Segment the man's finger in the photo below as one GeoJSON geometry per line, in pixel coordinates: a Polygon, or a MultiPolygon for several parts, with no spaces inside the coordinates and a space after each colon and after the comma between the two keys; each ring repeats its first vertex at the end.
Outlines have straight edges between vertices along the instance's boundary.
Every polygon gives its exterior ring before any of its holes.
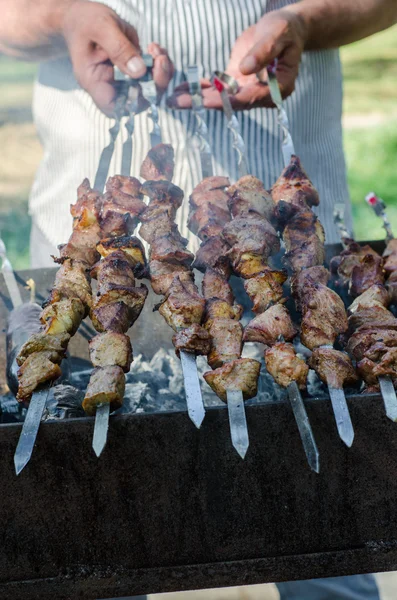
{"type": "Polygon", "coordinates": [[[133,78],[139,78],[145,74],[146,70],[145,64],[140,54],[139,42],[138,37],[134,28],[123,22],[122,26],[112,15],[108,15],[101,20],[99,25],[95,26],[95,32],[93,41],[103,48],[111,61],[115,65],[122,71],[133,78]]]}
{"type": "Polygon", "coordinates": [[[286,46],[286,42],[284,38],[276,35],[276,33],[269,31],[264,34],[261,38],[246,55],[240,64],[240,69],[243,74],[246,75],[257,73],[272,62],[276,58],[281,55],[286,46]]]}
{"type": "Polygon", "coordinates": [[[167,88],[173,76],[174,72],[173,64],[166,50],[157,44],[153,43],[148,46],[148,52],[154,57],[153,74],[153,78],[160,93],[163,93],[167,88]]]}

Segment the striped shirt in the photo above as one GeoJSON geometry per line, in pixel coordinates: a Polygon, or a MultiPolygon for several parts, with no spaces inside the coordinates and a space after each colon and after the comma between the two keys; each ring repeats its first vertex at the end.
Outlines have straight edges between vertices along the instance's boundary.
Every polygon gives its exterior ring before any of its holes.
{"type": "MultiPolygon", "coordinates": [[[[76,200],[76,188],[86,176],[93,182],[102,149],[109,143],[112,121],[98,110],[89,95],[77,85],[69,58],[42,63],[35,87],[33,105],[34,119],[44,147],[44,157],[38,171],[30,197],[30,211],[36,231],[40,231],[51,246],[67,240],[72,229],[69,205],[76,200]]],[[[225,70],[235,40],[244,30],[258,21],[263,14],[289,4],[289,0],[105,0],[121,17],[137,28],[143,49],[153,40],[168,49],[176,70],[169,92],[186,79],[187,66],[196,64],[200,67],[202,76],[209,77],[214,70],[225,70]]],[[[346,223],[351,227],[351,215],[342,142],[341,114],[342,108],[342,79],[338,50],[309,51],[303,55],[295,91],[285,102],[297,154],[320,194],[321,204],[317,212],[326,230],[327,242],[332,243],[339,239],[332,215],[334,202],[344,202],[346,206],[346,223]]],[[[163,141],[172,144],[175,150],[176,166],[174,182],[185,191],[185,201],[176,218],[183,234],[191,239],[191,248],[195,245],[187,228],[188,196],[201,177],[197,146],[192,142],[195,120],[191,111],[166,110],[164,98],[159,109],[163,141]]],[[[275,109],[252,109],[238,114],[246,146],[249,171],[261,179],[269,189],[282,171],[281,134],[275,109]]],[[[237,177],[237,158],[231,143],[231,136],[223,114],[217,111],[206,111],[216,174],[228,174],[234,181],[237,177]]],[[[144,112],[135,118],[131,175],[138,175],[141,163],[149,148],[149,122],[144,112]]],[[[117,140],[109,174],[119,173],[125,131],[124,127],[117,140]]]]}

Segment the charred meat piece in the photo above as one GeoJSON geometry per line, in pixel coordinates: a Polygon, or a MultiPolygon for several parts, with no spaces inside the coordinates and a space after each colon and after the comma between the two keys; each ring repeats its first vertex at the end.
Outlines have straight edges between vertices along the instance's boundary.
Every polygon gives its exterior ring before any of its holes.
{"type": "Polygon", "coordinates": [[[323,264],[325,257],[325,251],[324,246],[325,236],[323,228],[320,222],[314,214],[310,211],[308,212],[299,212],[293,217],[284,230],[283,237],[286,248],[285,260],[290,266],[294,272],[298,272],[303,269],[323,264]]]}
{"type": "Polygon", "coordinates": [[[171,145],[160,143],[152,148],[148,153],[141,166],[140,175],[143,179],[155,181],[162,180],[172,181],[174,170],[174,151],[171,145]]]}
{"type": "Polygon", "coordinates": [[[243,307],[236,303],[232,305],[225,301],[217,298],[212,298],[206,301],[205,320],[206,322],[215,320],[221,318],[225,319],[240,320],[243,312],[243,307]]]}
{"type": "Polygon", "coordinates": [[[16,358],[17,365],[21,366],[30,355],[34,353],[45,352],[51,362],[60,363],[66,354],[67,345],[70,339],[70,335],[66,333],[62,333],[57,335],[48,335],[41,332],[32,335],[21,348],[16,358]]]}
{"type": "Polygon", "coordinates": [[[389,303],[389,296],[388,292],[385,287],[381,284],[375,284],[370,287],[354,300],[352,304],[349,307],[349,312],[354,313],[373,306],[378,306],[387,307],[389,303]]]}
{"type": "Polygon", "coordinates": [[[309,366],[316,371],[317,374],[323,382],[332,387],[341,389],[345,386],[356,384],[358,379],[353,366],[349,357],[346,353],[332,349],[326,348],[318,348],[313,351],[309,361],[309,366]]]}
{"type": "Polygon", "coordinates": [[[171,234],[161,237],[157,237],[154,239],[150,248],[150,261],[157,261],[170,263],[180,265],[190,266],[194,259],[194,255],[190,251],[186,249],[186,239],[171,234]]]}
{"type": "Polygon", "coordinates": [[[116,237],[128,235],[133,232],[139,221],[139,216],[146,208],[145,203],[141,200],[130,196],[120,191],[105,194],[100,221],[101,230],[103,237],[116,237]]]}
{"type": "Polygon", "coordinates": [[[287,278],[287,272],[268,269],[262,273],[245,281],[244,286],[245,290],[253,303],[253,312],[257,313],[261,313],[265,311],[273,304],[280,302],[283,298],[283,290],[282,286],[287,278]]]}
{"type": "Polygon", "coordinates": [[[56,275],[54,286],[49,296],[44,304],[44,306],[66,299],[79,298],[84,305],[87,315],[92,303],[92,299],[90,279],[87,269],[87,263],[81,261],[77,261],[66,259],[62,264],[56,275]]]}
{"type": "Polygon", "coordinates": [[[394,378],[397,376],[397,348],[395,347],[387,350],[387,351],[381,358],[374,368],[373,373],[376,377],[383,376],[390,376],[394,378]]]}
{"type": "Polygon", "coordinates": [[[263,313],[257,316],[249,322],[245,328],[243,340],[246,342],[259,342],[270,346],[277,342],[281,335],[287,341],[292,340],[297,333],[297,331],[285,306],[280,304],[275,304],[263,313]]]}
{"type": "Polygon", "coordinates": [[[112,411],[122,406],[125,388],[125,376],[123,370],[118,366],[96,367],[92,372],[83,403],[83,407],[87,415],[91,416],[95,415],[98,405],[107,403],[110,404],[110,410],[112,411]]]}
{"type": "Polygon", "coordinates": [[[130,338],[126,335],[121,333],[105,332],[95,336],[89,343],[89,347],[90,359],[94,367],[103,367],[116,365],[122,368],[124,372],[128,372],[133,359],[132,348],[130,338]]]}
{"type": "Polygon", "coordinates": [[[158,261],[159,260],[150,260],[150,279],[153,290],[155,294],[163,295],[167,292],[176,276],[179,276],[180,281],[194,281],[194,277],[192,271],[187,266],[158,261]]]}
{"type": "Polygon", "coordinates": [[[388,242],[386,249],[383,254],[383,258],[385,259],[384,264],[384,270],[388,273],[394,273],[397,269],[397,239],[393,239],[388,242]]]}
{"type": "Polygon", "coordinates": [[[180,277],[176,276],[166,294],[165,299],[159,307],[159,313],[163,316],[170,327],[177,331],[181,328],[186,328],[195,323],[200,324],[203,317],[205,306],[205,300],[199,294],[196,286],[191,281],[181,281],[180,277]]]}
{"type": "Polygon", "coordinates": [[[205,299],[208,300],[212,298],[215,298],[223,300],[232,306],[234,300],[233,293],[229,284],[225,278],[216,271],[210,267],[206,269],[202,283],[202,292],[205,299]]]}
{"type": "Polygon", "coordinates": [[[360,378],[364,380],[366,384],[371,385],[378,385],[377,377],[374,372],[377,364],[367,358],[364,358],[358,362],[356,368],[357,368],[357,372],[360,378]]]}
{"type": "Polygon", "coordinates": [[[374,284],[383,284],[384,280],[383,262],[381,257],[368,254],[362,258],[359,264],[353,267],[349,286],[349,292],[351,296],[355,297],[361,294],[374,284]]]}
{"type": "Polygon", "coordinates": [[[301,311],[300,298],[304,294],[307,287],[316,283],[322,284],[326,286],[330,276],[329,270],[322,266],[313,266],[315,267],[310,267],[299,272],[291,278],[291,291],[294,298],[295,298],[297,309],[301,311]]]}
{"type": "MultiPolygon", "coordinates": [[[[356,242],[350,241],[346,249],[341,252],[339,256],[333,258],[330,262],[330,268],[332,273],[338,275],[342,284],[349,284],[353,276],[353,270],[356,269],[355,279],[365,280],[367,287],[376,283],[383,283],[383,270],[382,272],[383,261],[375,251],[368,245],[362,246],[356,242]]],[[[353,290],[356,296],[366,290],[365,289],[360,290],[353,290]]]]}
{"type": "Polygon", "coordinates": [[[364,330],[362,329],[355,332],[349,339],[347,346],[347,351],[358,361],[367,356],[373,360],[376,359],[371,357],[372,348],[379,347],[380,344],[386,348],[397,347],[397,331],[395,330],[370,328],[364,330]]]}
{"type": "Polygon", "coordinates": [[[173,217],[167,207],[164,207],[155,205],[154,207],[149,206],[141,217],[142,224],[139,230],[139,234],[144,240],[150,244],[152,244],[156,238],[172,234],[170,235],[182,242],[184,239],[180,234],[177,226],[173,219],[173,217]]]}
{"type": "Polygon", "coordinates": [[[91,276],[98,280],[98,291],[101,295],[114,287],[114,285],[125,287],[133,287],[135,283],[134,271],[130,261],[125,257],[124,252],[121,251],[112,253],[97,263],[91,271],[91,276]]]}
{"type": "Polygon", "coordinates": [[[226,363],[240,358],[242,349],[243,327],[239,321],[226,318],[217,318],[206,323],[205,327],[208,331],[212,339],[211,349],[207,358],[208,363],[212,369],[220,367],[226,363]]]}
{"type": "Polygon", "coordinates": [[[119,175],[114,175],[116,176],[109,177],[106,184],[106,191],[112,194],[116,195],[117,192],[122,192],[122,193],[133,197],[138,199],[142,199],[142,195],[140,191],[142,183],[135,177],[119,175]]]}
{"type": "Polygon", "coordinates": [[[210,204],[224,211],[228,211],[228,205],[229,197],[225,190],[219,189],[193,194],[190,197],[189,204],[190,202],[190,211],[195,210],[207,205],[210,204]]]}
{"type": "Polygon", "coordinates": [[[191,198],[194,204],[196,195],[200,195],[214,190],[223,189],[227,188],[230,184],[230,180],[226,177],[222,176],[209,176],[211,177],[204,178],[194,189],[192,193],[191,198]]]}
{"type": "Polygon", "coordinates": [[[93,216],[95,220],[98,220],[100,214],[102,203],[102,194],[91,188],[89,180],[85,178],[78,188],[77,191],[77,202],[70,206],[70,212],[74,220],[79,218],[81,216],[82,212],[88,210],[93,216]]]}
{"type": "Polygon", "coordinates": [[[68,333],[73,337],[85,315],[85,309],[83,303],[77,298],[71,298],[50,304],[43,309],[40,319],[45,326],[44,334],[55,335],[64,333],[68,333]]]}
{"type": "Polygon", "coordinates": [[[276,204],[282,202],[294,205],[300,210],[305,210],[319,204],[319,197],[317,192],[301,165],[299,158],[293,154],[289,165],[283,171],[280,176],[271,189],[272,198],[276,204]]]}
{"type": "Polygon", "coordinates": [[[229,187],[227,191],[230,197],[228,205],[233,218],[238,218],[244,216],[248,213],[252,213],[260,215],[270,221],[274,218],[275,206],[272,196],[265,189],[262,181],[251,175],[246,175],[238,180],[235,184],[229,187]]]}
{"type": "Polygon", "coordinates": [[[180,357],[180,350],[198,355],[207,355],[211,349],[211,336],[208,331],[196,323],[184,329],[173,336],[172,341],[174,345],[177,356],[180,357]]]}
{"type": "Polygon", "coordinates": [[[148,288],[142,284],[138,287],[125,287],[113,285],[112,289],[108,289],[104,294],[100,295],[91,312],[91,320],[96,330],[100,332],[109,331],[119,333],[125,333],[128,329],[136,320],[139,316],[143,308],[148,292],[148,288]]]}
{"type": "Polygon", "coordinates": [[[333,345],[338,335],[347,331],[348,327],[347,316],[343,302],[339,296],[335,292],[324,285],[318,283],[309,285],[299,299],[302,314],[301,329],[301,341],[308,348],[312,350],[320,346],[327,345],[333,345]]]}
{"type": "Polygon", "coordinates": [[[231,270],[230,259],[227,257],[227,253],[230,247],[221,237],[215,237],[209,239],[200,245],[200,247],[197,252],[192,267],[202,272],[205,272],[207,268],[211,268],[226,279],[230,278],[231,270]]]}
{"type": "Polygon", "coordinates": [[[184,194],[180,188],[167,181],[146,181],[141,187],[141,193],[146,196],[149,197],[151,206],[155,205],[168,206],[176,212],[178,208],[182,205],[184,194]]]}
{"type": "Polygon", "coordinates": [[[58,379],[61,375],[61,371],[60,366],[50,360],[53,354],[51,350],[50,351],[36,352],[28,356],[18,371],[18,378],[19,384],[17,396],[17,400],[21,402],[26,402],[30,400],[32,394],[40,384],[58,379]]]}
{"type": "Polygon", "coordinates": [[[272,347],[265,350],[265,354],[266,368],[275,380],[277,384],[285,388],[295,381],[300,389],[305,389],[309,368],[305,361],[297,356],[293,344],[282,342],[277,342],[272,347]]]}
{"type": "Polygon", "coordinates": [[[397,320],[392,313],[383,306],[379,305],[366,308],[356,312],[349,317],[349,326],[352,331],[376,328],[391,329],[397,329],[397,320]]]}
{"type": "Polygon", "coordinates": [[[188,226],[191,231],[197,235],[200,239],[204,241],[212,237],[220,235],[225,224],[229,222],[231,218],[229,212],[211,203],[201,205],[197,210],[190,213],[188,221],[188,226]]]}
{"type": "Polygon", "coordinates": [[[212,371],[204,373],[204,378],[208,384],[223,402],[227,402],[227,390],[238,390],[242,391],[244,400],[247,400],[256,396],[258,380],[261,365],[258,361],[247,358],[242,358],[232,361],[212,371]]]}
{"type": "Polygon", "coordinates": [[[131,263],[134,268],[140,270],[146,266],[146,260],[144,248],[141,242],[137,237],[125,236],[123,237],[102,239],[97,245],[98,254],[104,258],[113,253],[118,253],[122,251],[124,255],[131,263]]]}
{"type": "Polygon", "coordinates": [[[59,262],[63,262],[63,259],[73,259],[81,261],[85,261],[88,265],[92,265],[99,259],[99,255],[96,249],[96,245],[100,239],[100,230],[99,225],[95,225],[84,230],[73,230],[68,243],[58,246],[61,258],[59,262]]]}

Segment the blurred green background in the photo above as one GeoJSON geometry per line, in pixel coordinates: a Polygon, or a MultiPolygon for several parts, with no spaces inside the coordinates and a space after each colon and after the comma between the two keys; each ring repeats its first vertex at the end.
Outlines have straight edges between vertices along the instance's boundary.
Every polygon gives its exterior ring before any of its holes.
{"type": "MultiPolygon", "coordinates": [[[[344,72],[344,138],[350,190],[354,211],[354,229],[357,239],[375,239],[385,237],[379,221],[362,200],[369,191],[374,191],[386,201],[390,218],[397,233],[397,26],[387,31],[344,48],[341,52],[344,72]]],[[[0,56],[0,146],[1,150],[0,173],[0,230],[15,268],[28,267],[28,245],[30,222],[27,212],[28,195],[42,152],[31,118],[30,108],[32,93],[32,84],[36,69],[35,65],[17,62],[0,56]]]]}

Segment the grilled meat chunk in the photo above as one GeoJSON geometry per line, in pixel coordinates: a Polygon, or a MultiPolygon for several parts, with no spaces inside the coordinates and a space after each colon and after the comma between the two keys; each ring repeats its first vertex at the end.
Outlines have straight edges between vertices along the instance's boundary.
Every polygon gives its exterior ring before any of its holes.
{"type": "Polygon", "coordinates": [[[27,358],[34,353],[46,352],[49,360],[55,363],[60,363],[66,354],[67,345],[70,339],[70,335],[66,333],[61,333],[57,335],[49,335],[40,332],[32,335],[30,337],[21,348],[16,358],[16,362],[21,367],[27,358]]]}
{"type": "Polygon", "coordinates": [[[384,274],[381,257],[368,254],[361,259],[360,264],[353,267],[349,287],[349,292],[351,296],[355,297],[361,294],[374,284],[383,284],[384,280],[384,274]]]}
{"type": "Polygon", "coordinates": [[[150,279],[153,291],[158,295],[162,295],[166,294],[176,276],[179,276],[181,281],[194,281],[194,276],[191,270],[187,266],[179,264],[174,264],[166,262],[162,262],[157,260],[150,260],[150,279]]]}
{"type": "Polygon", "coordinates": [[[392,272],[389,276],[387,280],[385,285],[389,295],[390,303],[391,304],[395,305],[397,302],[397,268],[396,271],[392,272]]]}
{"type": "Polygon", "coordinates": [[[101,232],[103,237],[117,237],[127,235],[133,232],[139,221],[140,214],[144,212],[146,208],[146,204],[140,198],[136,198],[124,193],[118,189],[112,192],[107,192],[104,196],[102,211],[100,219],[101,232]]]}
{"type": "Polygon", "coordinates": [[[77,202],[70,206],[70,212],[74,220],[76,220],[87,210],[94,216],[95,220],[98,220],[102,205],[102,194],[91,188],[89,180],[85,178],[78,188],[77,191],[77,202]]]}
{"type": "Polygon", "coordinates": [[[394,273],[397,269],[397,239],[393,239],[388,242],[386,249],[383,254],[383,258],[385,259],[384,264],[384,270],[388,273],[394,273]]]}
{"type": "Polygon", "coordinates": [[[386,348],[397,347],[397,330],[393,330],[372,328],[360,329],[351,335],[348,341],[347,347],[347,351],[358,361],[365,357],[371,358],[371,360],[375,360],[372,354],[373,350],[381,345],[386,348]]]}
{"type": "Polygon", "coordinates": [[[181,281],[180,277],[176,276],[167,292],[164,300],[159,307],[159,313],[163,316],[170,327],[177,331],[181,328],[186,328],[195,323],[200,324],[202,320],[205,307],[205,300],[199,294],[196,285],[190,281],[181,281]]]}
{"type": "Polygon", "coordinates": [[[139,199],[142,199],[141,188],[141,182],[135,177],[119,175],[114,175],[116,176],[109,177],[106,184],[106,191],[116,196],[117,192],[121,192],[126,195],[139,199]]]}
{"type": "Polygon", "coordinates": [[[289,165],[283,171],[278,179],[273,186],[271,190],[273,201],[277,204],[281,202],[290,204],[304,211],[311,207],[319,205],[319,197],[317,192],[301,165],[300,160],[297,156],[293,155],[289,165]]]}
{"type": "Polygon", "coordinates": [[[212,298],[215,298],[223,300],[229,304],[233,304],[234,296],[233,298],[233,293],[229,284],[225,278],[212,268],[207,268],[202,282],[202,292],[205,299],[208,300],[212,298]]]}
{"type": "Polygon", "coordinates": [[[128,372],[133,359],[133,353],[130,338],[126,335],[121,333],[105,332],[95,336],[89,343],[90,359],[94,367],[103,367],[116,365],[122,368],[124,372],[128,372]]]}
{"type": "Polygon", "coordinates": [[[213,237],[202,243],[196,254],[192,267],[202,272],[205,272],[207,268],[211,268],[226,279],[228,279],[231,273],[231,268],[230,261],[227,255],[227,252],[230,247],[221,237],[213,237]]]}
{"type": "Polygon", "coordinates": [[[225,301],[217,298],[212,298],[206,301],[205,320],[206,322],[215,320],[219,318],[238,320],[241,318],[243,311],[243,307],[236,303],[232,305],[225,301]]]}
{"type": "Polygon", "coordinates": [[[182,190],[177,186],[167,181],[164,181],[146,181],[141,187],[141,193],[149,198],[151,206],[157,205],[158,206],[169,206],[171,210],[175,211],[182,205],[184,194],[182,190]]]}
{"type": "Polygon", "coordinates": [[[162,180],[172,181],[174,170],[174,151],[171,145],[160,143],[152,148],[148,153],[141,166],[140,175],[143,179],[155,181],[162,180]]]}
{"type": "Polygon", "coordinates": [[[117,333],[124,333],[129,329],[139,316],[143,308],[148,292],[148,288],[142,284],[138,287],[125,287],[114,285],[98,298],[94,305],[90,316],[95,329],[100,332],[109,331],[117,333]]]}
{"type": "Polygon", "coordinates": [[[180,357],[180,350],[198,355],[207,355],[211,349],[211,336],[208,331],[196,323],[184,329],[173,336],[172,341],[174,345],[177,356],[180,357]]]}
{"type": "Polygon", "coordinates": [[[249,213],[257,214],[265,218],[270,221],[274,218],[275,205],[272,196],[265,189],[262,181],[251,175],[246,175],[241,178],[233,185],[229,187],[227,191],[230,197],[228,205],[233,218],[243,217],[249,213]]]}
{"type": "Polygon", "coordinates": [[[253,312],[257,313],[261,313],[265,311],[273,304],[280,302],[283,298],[283,290],[282,286],[287,278],[286,272],[282,271],[273,270],[269,268],[262,273],[245,281],[244,286],[245,290],[253,303],[253,312]]]}
{"type": "Polygon", "coordinates": [[[376,305],[368,308],[364,308],[356,312],[349,317],[349,326],[352,331],[355,331],[359,329],[370,329],[374,328],[391,329],[397,329],[397,320],[391,312],[381,305],[376,305]]]}
{"type": "Polygon", "coordinates": [[[123,370],[118,366],[96,367],[92,372],[83,403],[83,407],[87,415],[91,416],[95,415],[98,405],[107,403],[110,404],[110,410],[112,411],[122,406],[125,388],[125,376],[123,370]]]}
{"type": "Polygon", "coordinates": [[[394,347],[387,350],[380,359],[374,368],[373,373],[376,377],[385,376],[390,376],[394,378],[397,376],[397,348],[394,347]]]}
{"type": "Polygon", "coordinates": [[[323,264],[325,257],[325,251],[324,247],[325,237],[324,230],[320,222],[312,211],[306,212],[298,212],[289,222],[284,230],[283,237],[286,248],[285,262],[290,265],[294,272],[298,272],[303,269],[323,264]]]}
{"type": "Polygon", "coordinates": [[[385,287],[381,284],[374,284],[356,298],[353,302],[349,307],[349,312],[354,313],[362,310],[366,308],[371,308],[372,306],[387,307],[389,303],[389,296],[388,292],[385,287]]]}
{"type": "Polygon", "coordinates": [[[97,249],[100,255],[104,258],[113,253],[118,253],[122,250],[124,257],[128,259],[134,268],[138,271],[146,267],[146,260],[144,248],[141,241],[138,238],[129,236],[124,236],[117,238],[110,238],[102,239],[97,245],[97,249]]]}
{"type": "Polygon", "coordinates": [[[115,285],[125,287],[133,287],[135,284],[134,270],[129,259],[125,257],[124,252],[121,251],[110,254],[96,264],[91,271],[91,276],[98,280],[98,289],[100,294],[104,293],[115,285]]]}
{"type": "Polygon", "coordinates": [[[328,348],[316,348],[309,359],[309,366],[314,369],[323,382],[332,387],[341,389],[345,386],[356,384],[359,380],[349,357],[347,353],[328,348]]]}
{"type": "Polygon", "coordinates": [[[100,230],[99,225],[94,225],[83,230],[74,229],[69,239],[68,243],[64,244],[58,246],[61,258],[58,262],[63,262],[63,259],[72,259],[85,262],[89,265],[93,265],[99,258],[99,255],[96,249],[96,245],[100,239],[100,230]]]}
{"type": "Polygon", "coordinates": [[[329,270],[322,266],[313,266],[315,267],[310,267],[299,272],[291,278],[291,291],[296,303],[297,310],[301,310],[300,301],[300,297],[304,294],[307,287],[316,283],[320,283],[326,286],[330,276],[329,270]]]}
{"type": "Polygon", "coordinates": [[[61,369],[57,363],[52,362],[53,350],[47,351],[35,352],[27,357],[18,371],[18,381],[19,383],[17,396],[17,400],[21,402],[26,402],[30,400],[32,394],[40,384],[58,379],[61,375],[61,369]]]}
{"type": "Polygon", "coordinates": [[[171,263],[181,265],[190,266],[194,259],[194,255],[185,247],[187,242],[184,238],[180,238],[180,236],[175,236],[172,234],[161,237],[157,237],[154,239],[150,248],[150,261],[157,261],[171,263]]]}
{"type": "Polygon", "coordinates": [[[191,198],[194,204],[196,195],[200,195],[214,190],[223,189],[227,188],[230,184],[230,180],[226,177],[222,176],[209,176],[211,177],[204,178],[194,189],[192,193],[191,198]]]}
{"type": "Polygon", "coordinates": [[[263,313],[260,314],[250,321],[245,328],[243,340],[246,342],[259,342],[270,346],[277,342],[281,335],[287,341],[292,340],[297,333],[297,331],[285,306],[281,304],[275,304],[263,313]]]}
{"type": "Polygon", "coordinates": [[[311,350],[320,346],[327,345],[333,345],[338,335],[347,331],[348,327],[347,316],[343,302],[339,296],[332,290],[322,284],[315,283],[309,285],[299,299],[302,314],[301,329],[301,340],[304,345],[311,350]]]}
{"type": "Polygon", "coordinates": [[[77,298],[71,298],[50,304],[44,308],[41,314],[40,319],[45,326],[44,334],[55,335],[64,333],[68,333],[73,337],[85,315],[85,309],[83,303],[77,298]]]}
{"type": "Polygon", "coordinates": [[[221,189],[216,189],[205,192],[197,193],[193,193],[190,197],[189,202],[191,211],[198,209],[209,204],[211,204],[224,211],[229,211],[228,206],[229,196],[225,190],[221,189]]]}
{"type": "Polygon", "coordinates": [[[207,203],[201,205],[198,209],[190,213],[188,220],[188,228],[194,233],[203,241],[221,234],[225,224],[229,222],[231,218],[229,212],[211,203],[207,203]]]}
{"type": "Polygon", "coordinates": [[[246,358],[241,358],[227,363],[213,371],[204,373],[204,378],[208,384],[223,402],[227,402],[227,390],[238,390],[242,391],[244,400],[255,397],[257,393],[257,387],[261,364],[257,360],[246,358]]]}
{"type": "Polygon", "coordinates": [[[208,331],[212,339],[211,349],[207,358],[208,363],[212,369],[220,367],[226,363],[240,358],[242,349],[243,327],[239,321],[226,318],[217,318],[206,323],[205,327],[208,331]]]}
{"type": "Polygon", "coordinates": [[[91,290],[90,279],[87,267],[87,263],[84,261],[66,259],[58,270],[56,274],[54,288],[58,288],[71,285],[76,292],[76,297],[79,297],[83,303],[87,302],[87,297],[91,296],[91,290]]]}
{"type": "Polygon", "coordinates": [[[272,347],[265,350],[265,355],[266,367],[269,373],[275,379],[276,383],[282,387],[287,388],[291,383],[296,382],[298,386],[302,390],[306,388],[306,382],[309,368],[303,359],[298,357],[292,344],[283,342],[277,342],[272,347]]]}
{"type": "Polygon", "coordinates": [[[142,224],[139,230],[139,235],[150,244],[152,244],[156,238],[166,236],[171,234],[174,238],[182,242],[184,239],[180,234],[177,226],[173,219],[174,217],[168,208],[156,205],[154,206],[149,206],[140,218],[142,223],[142,224]]]}

